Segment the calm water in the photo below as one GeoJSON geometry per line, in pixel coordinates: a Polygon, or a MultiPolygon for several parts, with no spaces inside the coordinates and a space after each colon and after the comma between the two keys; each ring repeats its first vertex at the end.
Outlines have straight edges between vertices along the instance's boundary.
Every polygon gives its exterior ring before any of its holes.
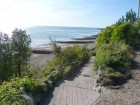
{"type": "Polygon", "coordinates": [[[56,26],[58,27],[54,26],[42,26],[38,27],[32,27],[25,29],[32,39],[32,47],[34,47],[45,44],[49,44],[50,42],[49,36],[50,37],[54,40],[59,41],[66,41],[73,40],[70,38],[80,38],[93,35],[97,35],[100,31],[99,29],[93,28],[73,27],[60,27],[56,26]]]}

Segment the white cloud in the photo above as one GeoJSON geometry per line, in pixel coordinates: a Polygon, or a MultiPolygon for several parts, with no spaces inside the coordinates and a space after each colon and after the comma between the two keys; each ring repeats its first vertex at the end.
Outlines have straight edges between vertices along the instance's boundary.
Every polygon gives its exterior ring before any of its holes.
{"type": "Polygon", "coordinates": [[[99,5],[96,4],[98,4],[97,1],[93,3],[94,0],[85,0],[87,1],[81,0],[0,0],[0,31],[7,32],[9,33],[10,32],[16,27],[18,28],[22,28],[37,25],[44,25],[51,26],[55,25],[68,26],[91,26],[91,24],[97,25],[92,22],[95,18],[97,18],[96,15],[97,11],[100,11],[99,5]]]}
{"type": "Polygon", "coordinates": [[[79,9],[75,10],[74,9],[79,7],[75,7],[72,9],[70,6],[64,4],[64,0],[0,0],[0,31],[6,32],[10,32],[12,30],[16,27],[20,28],[25,27],[27,27],[33,25],[55,25],[59,24],[66,25],[64,21],[69,21],[70,19],[74,19],[74,17],[78,16],[82,16],[85,12],[79,9]],[[66,6],[68,6],[68,10],[67,8],[66,6]]]}

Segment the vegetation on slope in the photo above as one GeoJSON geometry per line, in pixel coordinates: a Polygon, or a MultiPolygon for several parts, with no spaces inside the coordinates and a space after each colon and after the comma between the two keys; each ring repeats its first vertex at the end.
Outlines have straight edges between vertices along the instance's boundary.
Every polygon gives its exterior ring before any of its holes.
{"type": "Polygon", "coordinates": [[[135,12],[131,11],[126,13],[126,18],[125,16],[124,21],[120,22],[120,21],[113,25],[109,27],[108,27],[100,33],[97,39],[96,55],[95,64],[95,68],[97,71],[99,75],[97,82],[101,83],[103,85],[114,85],[122,82],[131,76],[131,66],[133,58],[133,49],[140,45],[140,39],[139,26],[138,22],[134,21],[136,20],[135,12]]]}
{"type": "Polygon", "coordinates": [[[15,78],[10,80],[9,82],[3,82],[1,86],[0,84],[0,99],[1,105],[28,105],[33,104],[34,101],[40,102],[36,100],[33,101],[33,96],[40,95],[40,96],[47,92],[59,79],[66,78],[72,73],[83,65],[89,58],[90,57],[88,51],[84,48],[79,47],[81,46],[74,46],[72,47],[68,47],[66,48],[62,51],[57,54],[53,60],[49,62],[48,66],[45,67],[39,70],[37,69],[35,69],[24,71],[24,75],[29,76],[27,77],[15,78]]]}

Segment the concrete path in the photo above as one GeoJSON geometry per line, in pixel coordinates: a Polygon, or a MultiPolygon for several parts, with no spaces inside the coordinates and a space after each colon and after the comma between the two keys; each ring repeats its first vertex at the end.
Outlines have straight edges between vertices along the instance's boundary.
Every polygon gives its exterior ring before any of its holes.
{"type": "Polygon", "coordinates": [[[73,75],[67,80],[60,81],[54,88],[45,98],[44,102],[40,105],[95,105],[95,104],[97,100],[100,96],[100,94],[98,92],[94,91],[94,87],[95,81],[94,77],[95,75],[93,72],[93,64],[95,57],[91,57],[90,61],[82,68],[73,75]]]}

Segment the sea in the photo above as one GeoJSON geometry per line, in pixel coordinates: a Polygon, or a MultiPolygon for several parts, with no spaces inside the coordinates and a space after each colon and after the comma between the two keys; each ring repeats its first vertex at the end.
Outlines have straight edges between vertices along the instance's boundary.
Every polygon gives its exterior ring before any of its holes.
{"type": "Polygon", "coordinates": [[[87,37],[92,35],[96,35],[102,30],[98,28],[94,28],[80,27],[70,27],[54,26],[37,26],[35,27],[30,27],[25,29],[27,33],[28,34],[29,34],[32,40],[31,48],[32,47],[42,47],[44,45],[49,44],[51,43],[50,38],[54,41],[70,41],[75,40],[72,38],[80,38],[87,37]]]}

